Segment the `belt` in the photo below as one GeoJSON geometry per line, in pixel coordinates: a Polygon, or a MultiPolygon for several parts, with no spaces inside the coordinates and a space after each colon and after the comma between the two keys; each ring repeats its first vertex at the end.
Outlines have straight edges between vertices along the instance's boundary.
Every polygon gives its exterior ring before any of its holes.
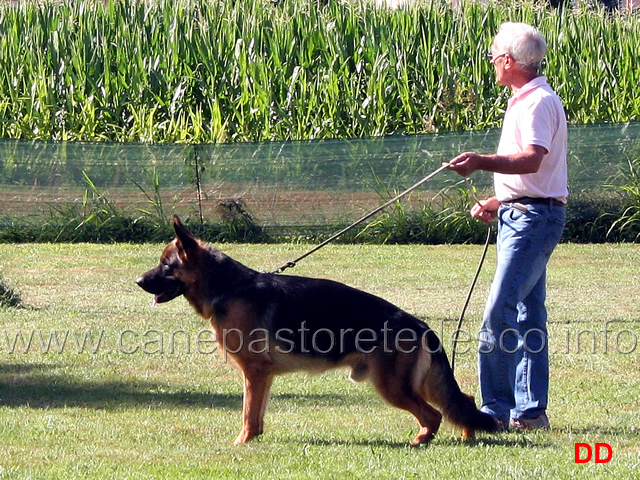
{"type": "Polygon", "coordinates": [[[530,197],[523,197],[503,202],[502,203],[509,206],[514,204],[529,205],[544,205],[560,207],[565,207],[566,204],[554,198],[530,197]]]}

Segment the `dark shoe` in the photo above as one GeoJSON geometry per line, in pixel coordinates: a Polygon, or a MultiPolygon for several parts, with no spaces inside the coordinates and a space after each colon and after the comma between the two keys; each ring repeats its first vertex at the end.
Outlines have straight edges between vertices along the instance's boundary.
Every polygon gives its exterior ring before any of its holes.
{"type": "Polygon", "coordinates": [[[535,418],[531,419],[517,419],[511,418],[509,422],[509,428],[516,431],[533,430],[537,429],[544,430],[550,430],[550,423],[546,414],[543,413],[539,416],[535,418]]]}

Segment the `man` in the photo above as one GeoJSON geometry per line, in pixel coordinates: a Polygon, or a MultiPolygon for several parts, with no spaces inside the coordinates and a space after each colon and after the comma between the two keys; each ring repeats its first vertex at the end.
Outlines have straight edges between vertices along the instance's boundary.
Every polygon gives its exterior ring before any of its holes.
{"type": "Polygon", "coordinates": [[[559,241],[565,224],[565,204],[568,196],[567,179],[567,125],[562,103],[539,71],[546,49],[545,39],[536,28],[520,23],[504,23],[493,41],[489,58],[494,67],[497,83],[510,88],[513,94],[508,103],[497,153],[488,156],[466,151],[453,159],[449,168],[464,177],[477,170],[494,172],[494,197],[479,201],[471,209],[472,216],[489,224],[498,217],[497,262],[495,275],[486,304],[479,340],[479,377],[483,411],[492,415],[507,429],[549,428],[549,420],[546,414],[549,378],[545,299],[546,291],[546,265],[553,250],[559,241]]]}

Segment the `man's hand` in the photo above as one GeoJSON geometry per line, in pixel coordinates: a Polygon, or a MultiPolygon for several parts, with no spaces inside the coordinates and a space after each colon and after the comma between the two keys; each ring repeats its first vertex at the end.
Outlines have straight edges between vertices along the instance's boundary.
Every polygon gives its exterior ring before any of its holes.
{"type": "Polygon", "coordinates": [[[466,177],[475,171],[479,169],[479,164],[480,156],[473,152],[464,152],[452,159],[449,163],[448,169],[452,170],[462,176],[466,177]]]}
{"type": "Polygon", "coordinates": [[[490,225],[497,216],[497,211],[501,204],[495,197],[490,197],[490,198],[483,200],[478,201],[472,208],[470,212],[471,216],[480,220],[484,222],[485,224],[490,225]]]}

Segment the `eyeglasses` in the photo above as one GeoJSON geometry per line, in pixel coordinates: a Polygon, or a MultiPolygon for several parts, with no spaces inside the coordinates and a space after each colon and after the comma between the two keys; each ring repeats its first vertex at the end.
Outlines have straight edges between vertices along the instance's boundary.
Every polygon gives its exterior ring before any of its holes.
{"type": "Polygon", "coordinates": [[[498,58],[503,57],[509,55],[507,52],[499,54],[496,55],[490,52],[486,55],[488,55],[489,62],[494,63],[498,58]]]}

